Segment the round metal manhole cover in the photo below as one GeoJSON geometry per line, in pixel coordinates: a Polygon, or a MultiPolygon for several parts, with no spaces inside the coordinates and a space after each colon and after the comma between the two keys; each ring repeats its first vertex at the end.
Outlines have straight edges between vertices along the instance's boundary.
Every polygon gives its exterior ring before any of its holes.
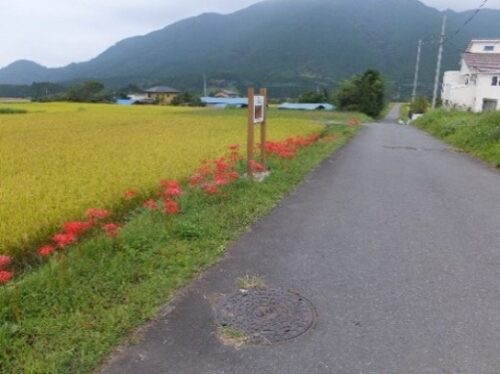
{"type": "Polygon", "coordinates": [[[216,310],[217,322],[223,327],[233,328],[246,334],[250,343],[257,344],[273,344],[293,339],[305,333],[314,325],[317,315],[314,307],[311,302],[295,292],[270,289],[253,289],[251,290],[241,290],[224,298],[216,310]]]}

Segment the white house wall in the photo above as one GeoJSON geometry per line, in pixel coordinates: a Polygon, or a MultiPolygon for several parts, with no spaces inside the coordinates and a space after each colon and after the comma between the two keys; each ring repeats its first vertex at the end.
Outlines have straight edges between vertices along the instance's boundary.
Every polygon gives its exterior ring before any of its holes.
{"type": "Polygon", "coordinates": [[[500,42],[497,40],[474,40],[469,48],[468,52],[475,53],[500,53],[500,42]],[[486,51],[483,49],[487,46],[493,46],[495,50],[491,51],[486,51]]]}
{"type": "MultiPolygon", "coordinates": [[[[481,112],[483,107],[483,99],[489,99],[496,100],[500,103],[500,86],[491,86],[493,76],[498,76],[500,79],[500,75],[488,74],[479,74],[477,82],[477,95],[474,106],[474,112],[481,112]]],[[[500,104],[497,105],[497,109],[500,110],[500,104]]]]}

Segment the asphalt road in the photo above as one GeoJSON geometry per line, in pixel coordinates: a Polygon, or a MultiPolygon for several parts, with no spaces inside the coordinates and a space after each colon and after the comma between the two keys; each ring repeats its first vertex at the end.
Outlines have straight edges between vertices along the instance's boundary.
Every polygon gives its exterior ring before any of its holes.
{"type": "Polygon", "coordinates": [[[393,112],[385,122],[367,125],[356,139],[311,174],[305,183],[231,248],[226,259],[207,272],[174,303],[172,311],[149,327],[139,344],[124,348],[104,371],[108,374],[146,373],[197,374],[318,374],[329,373],[382,374],[444,373],[489,374],[500,373],[500,173],[465,155],[455,152],[440,142],[414,128],[395,124],[393,112]],[[295,340],[272,346],[253,346],[237,349],[221,344],[215,335],[215,325],[210,301],[214,294],[233,292],[235,279],[247,273],[262,275],[271,287],[296,290],[313,302],[320,318],[313,329],[295,340]]]}

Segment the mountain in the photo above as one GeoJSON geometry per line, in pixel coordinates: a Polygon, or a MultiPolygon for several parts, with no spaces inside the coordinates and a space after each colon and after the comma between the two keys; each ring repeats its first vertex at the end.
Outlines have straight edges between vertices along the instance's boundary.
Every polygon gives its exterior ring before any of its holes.
{"type": "MultiPolygon", "coordinates": [[[[60,68],[45,68],[32,62],[18,61],[0,70],[0,84],[29,84],[34,81],[60,82],[87,79],[98,79],[113,87],[133,83],[144,85],[164,83],[183,89],[201,89],[203,73],[207,75],[213,84],[229,82],[242,88],[249,83],[267,85],[276,96],[315,87],[331,88],[347,77],[370,68],[380,69],[391,82],[395,92],[408,93],[413,76],[418,38],[436,39],[439,34],[443,13],[416,0],[267,0],[229,15],[206,14],[181,21],[149,34],[125,39],[88,62],[73,64],[60,68]]],[[[482,10],[445,48],[443,69],[455,69],[458,65],[461,51],[471,38],[500,37],[500,10],[482,10]]],[[[437,44],[428,42],[424,46],[422,53],[421,80],[423,90],[428,91],[432,84],[436,62],[437,44]]],[[[473,13],[447,11],[449,34],[460,28],[473,13]]]]}

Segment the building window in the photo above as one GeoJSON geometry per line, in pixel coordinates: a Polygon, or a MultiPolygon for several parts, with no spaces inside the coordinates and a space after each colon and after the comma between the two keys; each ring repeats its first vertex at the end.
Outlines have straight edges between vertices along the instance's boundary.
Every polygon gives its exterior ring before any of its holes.
{"type": "Polygon", "coordinates": [[[489,52],[491,52],[495,50],[495,47],[490,45],[491,46],[484,46],[484,51],[489,52]]]}
{"type": "Polygon", "coordinates": [[[498,78],[499,77],[495,76],[493,77],[492,78],[492,83],[491,85],[493,86],[497,86],[499,82],[498,78]]]}

